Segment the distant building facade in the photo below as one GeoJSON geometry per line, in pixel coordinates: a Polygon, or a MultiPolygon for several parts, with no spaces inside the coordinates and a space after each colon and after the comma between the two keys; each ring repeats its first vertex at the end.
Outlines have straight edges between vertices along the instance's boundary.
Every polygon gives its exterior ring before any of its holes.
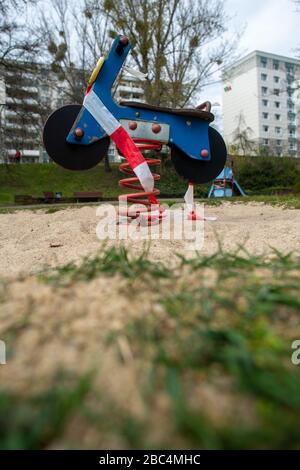
{"type": "Polygon", "coordinates": [[[49,158],[43,148],[42,139],[42,132],[43,124],[49,114],[54,108],[62,105],[63,103],[60,97],[60,89],[62,89],[67,85],[63,83],[57,87],[57,78],[48,66],[34,63],[12,62],[5,67],[0,67],[0,163],[11,163],[15,162],[17,153],[21,155],[20,159],[20,163],[27,163],[48,162],[49,158]]]}
{"type": "MultiPolygon", "coordinates": [[[[141,85],[141,81],[137,78],[129,75],[123,75],[120,81],[117,85],[114,97],[116,101],[120,102],[123,101],[129,101],[144,102],[145,100],[144,91],[141,85]]],[[[108,152],[110,162],[118,162],[122,160],[118,153],[117,149],[113,141],[111,141],[110,146],[108,152]]]]}
{"type": "Polygon", "coordinates": [[[300,109],[300,60],[258,51],[249,54],[225,70],[223,77],[223,115],[224,137],[228,145],[238,145],[238,136],[242,134],[251,140],[251,149],[249,153],[253,155],[266,154],[277,156],[285,156],[300,157],[299,113],[300,109]]]}
{"type": "MultiPolygon", "coordinates": [[[[43,147],[42,138],[43,125],[49,114],[55,109],[67,103],[64,92],[68,85],[64,82],[59,82],[56,75],[49,66],[34,63],[30,64],[16,62],[7,67],[0,67],[0,163],[14,163],[18,161],[22,163],[46,163],[50,161],[49,157],[43,147]],[[21,156],[18,160],[19,153],[21,156]]],[[[139,80],[134,77],[125,75],[121,80],[114,95],[116,100],[144,101],[144,93],[139,80]]],[[[118,162],[119,158],[113,143],[109,149],[109,160],[118,162]]]]}

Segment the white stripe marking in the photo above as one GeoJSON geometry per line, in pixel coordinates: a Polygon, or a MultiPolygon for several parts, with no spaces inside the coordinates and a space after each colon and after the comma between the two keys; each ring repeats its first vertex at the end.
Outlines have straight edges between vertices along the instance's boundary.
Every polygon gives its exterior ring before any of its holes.
{"type": "Polygon", "coordinates": [[[109,136],[114,132],[120,127],[120,123],[106,107],[100,99],[92,89],[85,97],[83,104],[84,106],[105,131],[109,136]]]}
{"type": "Polygon", "coordinates": [[[194,186],[190,184],[189,184],[187,192],[185,194],[184,198],[186,205],[187,203],[188,210],[192,210],[194,202],[194,186]]]}
{"type": "Polygon", "coordinates": [[[154,188],[154,179],[152,174],[146,161],[145,161],[134,168],[133,170],[141,183],[143,187],[146,192],[152,192],[154,188]]]}

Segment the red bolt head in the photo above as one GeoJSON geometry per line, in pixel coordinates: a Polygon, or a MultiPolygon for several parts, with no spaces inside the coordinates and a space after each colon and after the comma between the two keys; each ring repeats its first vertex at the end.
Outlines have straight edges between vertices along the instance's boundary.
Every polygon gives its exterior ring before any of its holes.
{"type": "Polygon", "coordinates": [[[129,124],[129,129],[132,130],[136,130],[137,126],[137,123],[134,121],[130,121],[129,124]]]}
{"type": "Polygon", "coordinates": [[[84,133],[83,129],[79,128],[76,128],[74,132],[74,134],[77,139],[81,139],[84,135],[84,133]]]}
{"type": "Polygon", "coordinates": [[[209,156],[209,151],[206,149],[202,149],[201,152],[201,157],[206,158],[209,156]]]}
{"type": "Polygon", "coordinates": [[[127,46],[127,45],[129,41],[127,37],[125,36],[121,36],[119,41],[123,46],[127,46]]]}
{"type": "Polygon", "coordinates": [[[198,214],[195,211],[191,211],[188,215],[188,220],[192,221],[196,221],[201,219],[200,218],[198,214]]]}
{"type": "Polygon", "coordinates": [[[153,133],[157,134],[158,133],[161,131],[161,126],[158,124],[154,124],[153,123],[152,128],[153,133]]]}

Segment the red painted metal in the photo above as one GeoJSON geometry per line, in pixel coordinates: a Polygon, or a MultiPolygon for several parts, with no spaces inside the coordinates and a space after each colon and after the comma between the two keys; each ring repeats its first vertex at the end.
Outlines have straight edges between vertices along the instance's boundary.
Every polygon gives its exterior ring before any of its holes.
{"type": "Polygon", "coordinates": [[[137,128],[137,122],[135,121],[130,121],[129,124],[129,129],[132,130],[136,130],[137,128]]]}
{"type": "Polygon", "coordinates": [[[84,132],[83,129],[79,128],[76,128],[74,132],[74,134],[76,138],[76,139],[80,140],[84,136],[84,132]]]}
{"type": "Polygon", "coordinates": [[[152,128],[153,133],[157,134],[158,133],[161,131],[161,126],[158,124],[154,124],[153,123],[152,128]]]}
{"type": "MultiPolygon", "coordinates": [[[[119,209],[119,215],[128,219],[126,220],[138,219],[139,225],[144,225],[146,226],[158,224],[161,222],[164,216],[164,210],[157,199],[160,192],[156,187],[152,191],[146,192],[140,184],[139,180],[135,175],[133,170],[127,162],[123,162],[119,168],[121,172],[127,175],[134,175],[120,180],[118,185],[121,187],[135,190],[137,192],[121,195],[119,197],[119,202],[122,203],[127,202],[127,207],[125,210],[119,209]]],[[[162,144],[154,140],[137,138],[133,141],[140,151],[151,150],[160,152],[162,144]]],[[[161,161],[157,158],[148,158],[145,155],[145,158],[149,167],[160,165],[161,161]]],[[[160,174],[157,173],[153,173],[154,182],[160,180],[160,174]]]]}

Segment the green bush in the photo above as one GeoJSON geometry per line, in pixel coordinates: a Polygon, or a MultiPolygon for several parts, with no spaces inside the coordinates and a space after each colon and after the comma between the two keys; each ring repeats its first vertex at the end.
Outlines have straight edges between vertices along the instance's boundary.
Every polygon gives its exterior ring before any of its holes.
{"type": "Polygon", "coordinates": [[[286,188],[292,188],[300,179],[300,171],[298,167],[298,163],[296,159],[271,157],[234,157],[234,169],[236,178],[244,189],[254,191],[277,187],[286,188]]]}
{"type": "Polygon", "coordinates": [[[300,178],[295,184],[292,189],[295,194],[300,194],[300,178]]]}

